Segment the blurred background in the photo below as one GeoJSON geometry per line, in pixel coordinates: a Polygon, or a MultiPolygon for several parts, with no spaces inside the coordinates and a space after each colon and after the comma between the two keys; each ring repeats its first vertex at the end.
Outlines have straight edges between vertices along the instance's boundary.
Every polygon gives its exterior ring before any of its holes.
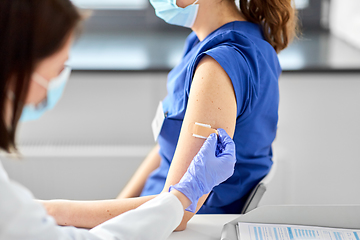
{"type": "MultiPolygon", "coordinates": [[[[24,156],[22,160],[5,159],[3,163],[10,176],[32,190],[36,198],[47,199],[57,198],[81,200],[115,198],[151,148],[155,145],[151,130],[151,124],[158,102],[166,96],[166,75],[180,60],[184,41],[191,30],[169,25],[157,18],[147,0],[72,0],[75,4],[84,9],[93,9],[92,14],[84,26],[83,32],[72,49],[69,64],[74,70],[64,95],[55,110],[48,113],[39,121],[21,125],[19,137],[20,149],[24,156]]],[[[360,191],[356,190],[360,181],[360,153],[360,2],[356,0],[294,0],[299,12],[302,34],[285,50],[278,55],[284,71],[280,79],[280,102],[278,134],[274,144],[274,160],[279,165],[260,205],[297,204],[343,204],[360,203],[360,191]]]]}

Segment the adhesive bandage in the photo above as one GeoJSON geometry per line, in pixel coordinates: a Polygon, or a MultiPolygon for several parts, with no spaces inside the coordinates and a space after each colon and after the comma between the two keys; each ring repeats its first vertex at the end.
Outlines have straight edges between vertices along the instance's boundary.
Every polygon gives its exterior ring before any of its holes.
{"type": "Polygon", "coordinates": [[[212,133],[218,134],[217,130],[213,129],[210,125],[206,124],[202,124],[202,123],[195,122],[195,123],[190,124],[189,128],[190,132],[194,135],[192,136],[203,139],[207,139],[212,133]]]}

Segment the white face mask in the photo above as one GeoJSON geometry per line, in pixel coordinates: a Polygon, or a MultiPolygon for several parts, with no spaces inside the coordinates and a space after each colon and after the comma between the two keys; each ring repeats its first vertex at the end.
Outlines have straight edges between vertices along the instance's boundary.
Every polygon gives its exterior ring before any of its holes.
{"type": "Polygon", "coordinates": [[[24,106],[20,120],[21,122],[27,121],[36,120],[40,118],[45,112],[52,109],[57,103],[60,99],[62,95],[71,72],[71,68],[67,66],[63,69],[59,76],[53,79],[49,82],[40,75],[36,73],[34,74],[33,79],[35,81],[45,88],[47,89],[47,97],[41,103],[36,105],[32,104],[28,104],[24,106]]]}
{"type": "Polygon", "coordinates": [[[198,11],[199,5],[195,3],[199,2],[197,0],[192,4],[184,8],[177,7],[176,0],[150,0],[150,2],[154,8],[157,16],[165,21],[170,24],[186,27],[191,28],[193,25],[196,19],[198,11]]]}

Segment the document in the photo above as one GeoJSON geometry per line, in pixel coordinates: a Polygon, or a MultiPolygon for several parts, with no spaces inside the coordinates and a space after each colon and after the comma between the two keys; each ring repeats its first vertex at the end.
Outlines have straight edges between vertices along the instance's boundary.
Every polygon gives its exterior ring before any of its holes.
{"type": "Polygon", "coordinates": [[[329,228],[308,226],[298,225],[288,225],[247,223],[239,222],[237,226],[238,232],[238,239],[241,240],[316,240],[360,240],[360,230],[349,229],[335,228],[329,228]]]}

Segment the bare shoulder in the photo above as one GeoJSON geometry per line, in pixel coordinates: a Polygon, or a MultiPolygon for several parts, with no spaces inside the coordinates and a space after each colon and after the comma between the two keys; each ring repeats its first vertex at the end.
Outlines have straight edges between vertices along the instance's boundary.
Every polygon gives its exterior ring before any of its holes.
{"type": "Polygon", "coordinates": [[[197,67],[195,72],[194,79],[194,80],[198,80],[201,79],[205,81],[208,81],[216,78],[219,84],[223,83],[224,81],[226,82],[230,82],[231,84],[231,81],[228,75],[221,65],[213,58],[207,55],[202,58],[197,67]]]}
{"type": "Polygon", "coordinates": [[[237,110],[235,92],[231,80],[226,72],[216,60],[209,56],[205,56],[199,63],[196,69],[191,86],[187,113],[197,116],[196,119],[200,118],[206,120],[210,125],[214,124],[214,127],[228,129],[230,135],[232,134],[235,126],[236,114],[237,110]]]}

